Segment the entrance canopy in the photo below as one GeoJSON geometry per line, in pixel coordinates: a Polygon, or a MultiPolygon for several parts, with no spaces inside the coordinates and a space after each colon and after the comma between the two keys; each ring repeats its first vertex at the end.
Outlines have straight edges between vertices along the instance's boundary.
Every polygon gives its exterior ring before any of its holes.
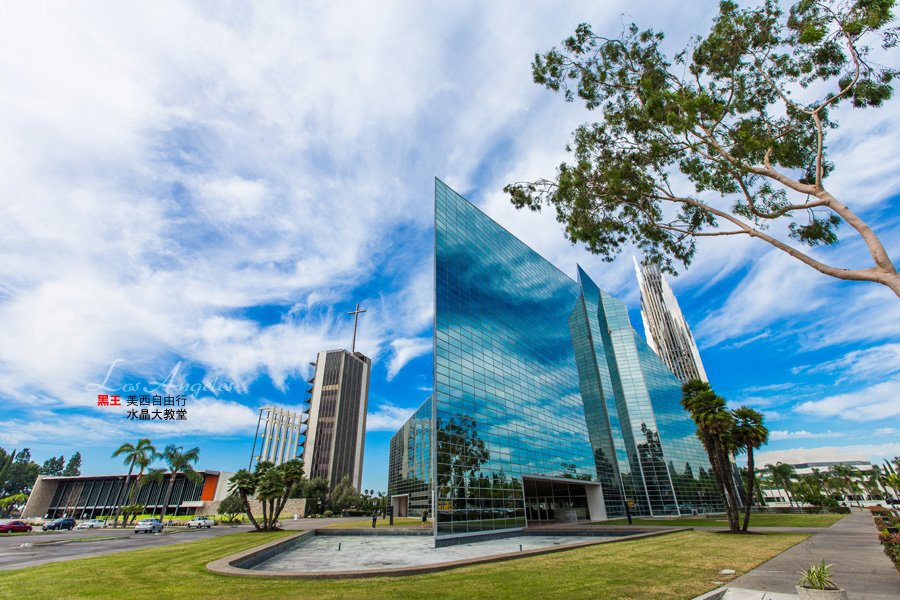
{"type": "Polygon", "coordinates": [[[597,482],[573,479],[536,476],[522,476],[526,510],[526,518],[529,525],[554,522],[559,523],[572,522],[580,520],[607,520],[601,484],[597,482]]]}

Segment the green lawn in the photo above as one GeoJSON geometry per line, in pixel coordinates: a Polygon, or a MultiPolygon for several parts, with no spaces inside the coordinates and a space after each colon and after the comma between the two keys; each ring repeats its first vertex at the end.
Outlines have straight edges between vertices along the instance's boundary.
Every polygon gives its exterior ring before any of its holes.
{"type": "MultiPolygon", "coordinates": [[[[327,528],[371,528],[371,517],[358,519],[354,517],[348,519],[348,521],[327,526],[327,528]]],[[[421,518],[411,517],[394,517],[394,526],[403,526],[407,527],[417,525],[421,528],[421,518]]],[[[377,528],[390,527],[390,523],[389,519],[383,519],[379,517],[376,524],[377,528]]],[[[432,526],[430,519],[428,522],[428,529],[432,526]]]]}
{"type": "MultiPolygon", "coordinates": [[[[750,529],[761,527],[829,527],[846,516],[841,514],[753,514],[750,520],[750,529]]],[[[633,524],[640,526],[664,526],[664,525],[693,527],[700,526],[720,527],[727,528],[729,524],[725,518],[718,519],[695,517],[670,518],[653,519],[645,518],[633,518],[633,524]]],[[[601,526],[614,525],[618,526],[627,525],[627,519],[618,519],[591,524],[601,526]]]]}
{"type": "Polygon", "coordinates": [[[803,534],[770,534],[751,536],[736,536],[707,532],[686,531],[652,538],[601,545],[504,562],[471,566],[427,575],[347,580],[287,580],[234,577],[206,572],[205,565],[213,560],[283,536],[288,532],[262,533],[237,533],[216,538],[9,571],[0,572],[0,599],[86,598],[155,599],[251,598],[256,599],[314,598],[319,599],[356,598],[419,598],[426,594],[432,599],[512,598],[578,598],[688,599],[717,586],[726,576],[718,575],[721,569],[735,569],[738,576],[808,537],[803,534]]]}

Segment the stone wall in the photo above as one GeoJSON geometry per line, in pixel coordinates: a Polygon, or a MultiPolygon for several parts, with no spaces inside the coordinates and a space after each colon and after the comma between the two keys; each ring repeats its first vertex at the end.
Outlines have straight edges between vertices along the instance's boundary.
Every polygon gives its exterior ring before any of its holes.
{"type": "Polygon", "coordinates": [[[36,481],[22,512],[22,518],[43,518],[47,513],[54,494],[58,486],[58,480],[46,480],[44,476],[39,476],[36,481]]]}
{"type": "MultiPolygon", "coordinates": [[[[306,499],[288,499],[282,514],[282,519],[290,519],[295,513],[302,518],[304,514],[306,499]]],[[[211,502],[206,502],[202,508],[198,508],[196,514],[201,515],[217,515],[218,507],[221,501],[213,501],[211,502]]],[[[262,505],[257,499],[251,499],[250,504],[251,510],[255,518],[262,516],[262,505]]]]}

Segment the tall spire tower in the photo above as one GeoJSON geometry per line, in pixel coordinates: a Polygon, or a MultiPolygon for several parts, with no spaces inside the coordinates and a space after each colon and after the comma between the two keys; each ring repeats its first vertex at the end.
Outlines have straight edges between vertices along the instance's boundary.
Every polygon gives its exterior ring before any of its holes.
{"type": "Polygon", "coordinates": [[[683,382],[693,379],[708,380],[694,339],[673,292],[665,278],[656,266],[642,266],[633,258],[635,270],[641,293],[641,313],[646,341],[649,345],[677,377],[683,382]]]}

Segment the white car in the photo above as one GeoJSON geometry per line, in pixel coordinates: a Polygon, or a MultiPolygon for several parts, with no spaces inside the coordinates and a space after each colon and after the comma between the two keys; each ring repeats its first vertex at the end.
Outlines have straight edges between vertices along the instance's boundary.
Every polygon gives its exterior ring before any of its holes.
{"type": "Polygon", "coordinates": [[[186,528],[190,528],[194,527],[198,529],[202,527],[211,528],[215,523],[214,519],[207,516],[197,516],[186,524],[186,528]]]}
{"type": "Polygon", "coordinates": [[[76,525],[75,529],[83,529],[106,528],[107,526],[106,521],[99,519],[92,519],[83,521],[76,525]]]}
{"type": "Polygon", "coordinates": [[[142,532],[151,533],[163,532],[163,525],[159,519],[153,518],[146,518],[139,520],[135,527],[135,533],[140,533],[142,532]]]}

